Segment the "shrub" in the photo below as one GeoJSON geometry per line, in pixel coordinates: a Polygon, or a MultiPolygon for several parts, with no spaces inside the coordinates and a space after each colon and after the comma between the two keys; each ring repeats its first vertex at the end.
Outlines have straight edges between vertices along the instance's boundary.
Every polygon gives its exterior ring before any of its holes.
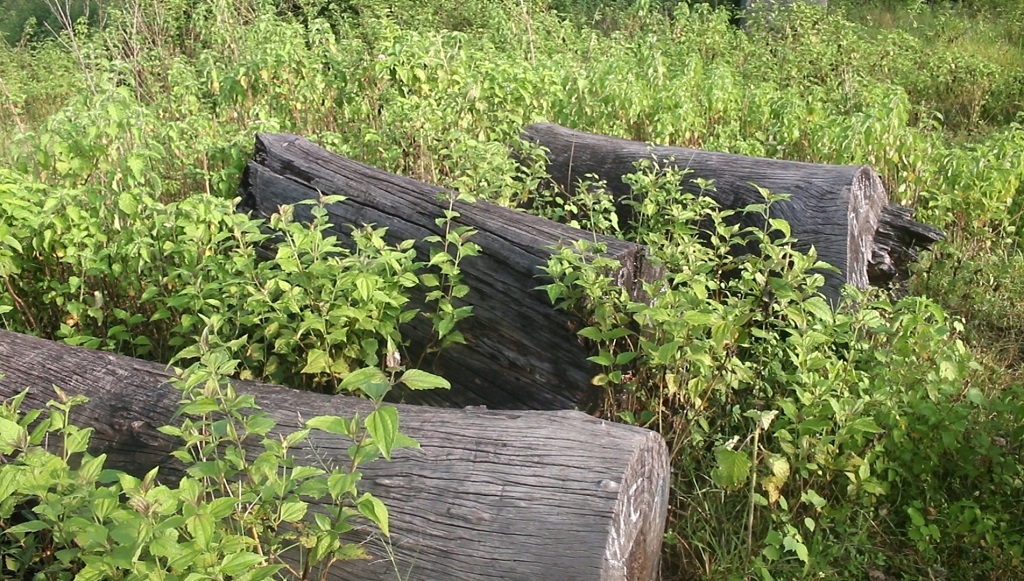
{"type": "MultiPolygon", "coordinates": [[[[592,248],[566,249],[550,261],[548,294],[563,307],[579,309],[591,323],[578,333],[593,344],[593,360],[605,370],[593,380],[608,390],[602,412],[664,433],[672,451],[674,491],[667,559],[685,576],[698,574],[697,565],[768,579],[806,574],[866,575],[872,571],[923,577],[941,571],[1009,571],[1020,561],[1021,507],[1010,499],[1024,492],[1024,460],[1011,442],[1022,433],[1020,387],[1004,390],[975,381],[984,376],[962,340],[964,326],[927,298],[907,297],[895,303],[879,293],[848,292],[835,313],[816,291],[823,282],[819,270],[829,267],[791,249],[787,224],[772,219],[764,231],[735,226],[734,211],[714,209],[708,199],[678,194],[679,173],[649,169],[631,178],[643,228],[640,237],[666,269],[666,283],[647,287],[650,303],[633,302],[615,285],[601,261],[588,261],[592,248]],[[734,257],[731,248],[757,248],[757,254],[734,257]]],[[[774,197],[767,195],[765,203],[742,210],[765,214],[774,197]]]]}

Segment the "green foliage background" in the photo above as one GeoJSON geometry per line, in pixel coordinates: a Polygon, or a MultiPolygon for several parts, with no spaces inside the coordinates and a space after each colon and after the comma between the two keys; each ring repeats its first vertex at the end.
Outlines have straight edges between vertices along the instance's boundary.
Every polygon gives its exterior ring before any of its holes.
{"type": "MultiPolygon", "coordinates": [[[[598,188],[586,200],[532,191],[540,170],[521,170],[507,156],[524,124],[543,120],[634,139],[753,155],[842,164],[870,164],[882,174],[894,201],[916,206],[918,219],[943,227],[950,238],[923,259],[902,300],[851,291],[846,307],[833,315],[815,299],[814,256],[798,256],[759,233],[730,230],[717,211],[673,194],[672,177],[653,166],[638,174],[635,188],[648,193],[644,228],[630,235],[656,249],[674,284],[653,308],[620,297],[599,268],[568,253],[550,265],[552,297],[569,309],[591,304],[585,338],[592,341],[608,401],[598,413],[661,430],[670,444],[675,465],[665,578],[803,577],[1013,578],[1021,567],[1023,410],[1019,336],[1024,325],[1020,220],[1024,204],[1024,8],[1015,2],[979,1],[950,7],[918,2],[833,2],[829,10],[798,6],[782,20],[740,31],[715,3],[503,1],[130,0],[103,8],[101,19],[48,38],[7,30],[0,56],[0,315],[6,328],[162,361],[189,347],[213,319],[225,343],[248,337],[237,356],[242,375],[333,391],[351,369],[381,365],[382,354],[401,344],[404,294],[422,272],[403,246],[387,247],[368,231],[357,254],[339,253],[331,240],[296,241],[296,248],[321,249],[258,265],[252,259],[257,227],[231,211],[254,131],[294,131],[362,162],[512,206],[530,199],[536,211],[595,230],[620,233],[598,188]],[[729,263],[718,250],[739,238],[760,244],[765,259],[729,263]],[[696,223],[716,223],[717,251],[695,243],[696,223]]],[[[39,4],[7,2],[3,9],[32,15],[39,4]]]]}

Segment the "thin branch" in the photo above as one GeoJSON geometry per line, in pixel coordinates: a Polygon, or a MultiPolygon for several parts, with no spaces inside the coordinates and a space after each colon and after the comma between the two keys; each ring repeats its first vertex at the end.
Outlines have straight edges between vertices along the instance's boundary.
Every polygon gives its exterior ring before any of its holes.
{"type": "Polygon", "coordinates": [[[8,276],[4,275],[3,277],[7,290],[13,298],[19,311],[30,323],[30,330],[37,331],[40,329],[30,311],[25,304],[16,293],[10,281],[8,276]]]}

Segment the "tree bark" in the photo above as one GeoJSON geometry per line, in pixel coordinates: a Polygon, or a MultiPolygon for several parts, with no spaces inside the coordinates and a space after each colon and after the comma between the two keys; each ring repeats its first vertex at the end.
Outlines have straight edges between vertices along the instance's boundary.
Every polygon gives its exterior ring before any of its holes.
{"type": "MultiPolygon", "coordinates": [[[[402,579],[425,580],[649,580],[657,577],[661,539],[667,513],[669,468],[666,444],[659,434],[639,428],[610,423],[574,411],[522,412],[441,409],[398,405],[402,431],[420,442],[422,448],[396,450],[392,462],[376,461],[364,466],[361,488],[379,497],[390,510],[391,544],[402,579]]],[[[52,385],[90,399],[71,413],[72,424],[95,429],[89,452],[109,454],[106,466],[140,475],[159,465],[163,482],[180,476],[182,467],[169,454],[181,444],[155,429],[172,422],[181,394],[168,383],[173,373],[158,364],[0,331],[0,397],[6,399],[28,388],[22,410],[43,409],[54,396],[52,385]]],[[[365,415],[370,407],[364,399],[301,392],[255,382],[233,381],[238,393],[251,394],[285,434],[299,428],[303,420],[320,415],[365,415]]],[[[377,538],[366,543],[374,561],[350,561],[333,570],[332,580],[379,580],[396,578],[396,569],[377,538]]],[[[318,431],[310,443],[317,450],[297,449],[299,461],[345,465],[349,441],[318,431]]],[[[364,530],[354,543],[369,539],[364,530]]]]}
{"type": "Polygon", "coordinates": [[[934,227],[913,220],[913,211],[909,208],[896,205],[886,205],[873,241],[871,258],[869,262],[868,273],[871,284],[882,287],[903,282],[910,278],[909,265],[918,260],[918,250],[926,249],[944,238],[942,231],[934,227]]]}
{"type": "MultiPolygon", "coordinates": [[[[482,248],[479,256],[466,258],[460,266],[470,291],[463,302],[473,306],[473,315],[459,325],[467,343],[444,349],[432,364],[432,369],[452,382],[452,390],[443,392],[404,392],[405,402],[460,406],[481,405],[501,409],[560,409],[589,406],[597,394],[589,381],[599,370],[585,359],[590,355],[575,333],[582,323],[576,316],[553,308],[545,292],[537,287],[548,282],[541,270],[555,249],[582,240],[607,244],[607,254],[621,264],[615,279],[635,297],[642,293],[641,280],[654,281],[660,274],[647,262],[645,247],[584,231],[485,202],[470,204],[456,201],[451,208],[460,214],[454,225],[472,227],[479,232],[470,239],[482,248]]],[[[258,217],[268,217],[283,205],[316,198],[320,193],[345,195],[347,200],[327,206],[334,235],[344,242],[350,240],[351,227],[372,224],[387,228],[387,241],[415,240],[420,259],[428,260],[429,245],[422,239],[432,235],[444,236],[444,229],[435,222],[449,209],[450,191],[361,164],[322,149],[300,136],[277,134],[257,134],[255,155],[243,178],[241,210],[258,217]]],[[[411,356],[420,357],[433,331],[425,317],[419,317],[402,332],[410,341],[411,356]]],[[[309,220],[308,206],[295,206],[295,217],[300,220],[309,220]]],[[[422,306],[425,292],[419,288],[411,298],[413,306],[422,306]]]]}
{"type": "MultiPolygon", "coordinates": [[[[624,203],[634,195],[622,177],[635,171],[636,162],[654,157],[664,164],[689,171],[680,186],[684,191],[711,196],[722,208],[737,209],[764,201],[757,187],[788,195],[790,199],[772,204],[769,217],[788,220],[796,248],[805,252],[814,246],[820,259],[838,268],[840,272],[823,272],[826,282],[822,292],[835,306],[845,282],[862,289],[871,284],[881,285],[907,272],[908,260],[916,258],[913,246],[926,246],[943,237],[939,230],[909,219],[909,210],[897,210],[888,205],[888,196],[878,175],[869,166],[838,166],[749,157],[740,155],[654,145],[577,131],[549,123],[540,123],[526,127],[522,138],[548,149],[548,170],[554,182],[571,194],[579,181],[590,174],[603,181],[615,197],[621,225],[632,221],[632,206],[624,203]],[[698,178],[714,181],[714,190],[702,192],[692,180],[698,178]]],[[[763,221],[750,214],[744,218],[746,224],[761,227],[763,221]]]]}

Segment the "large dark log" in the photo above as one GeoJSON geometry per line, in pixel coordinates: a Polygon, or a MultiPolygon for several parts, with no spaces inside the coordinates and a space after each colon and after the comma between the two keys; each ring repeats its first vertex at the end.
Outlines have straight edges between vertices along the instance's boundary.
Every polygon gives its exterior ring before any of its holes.
{"type": "MultiPolygon", "coordinates": [[[[468,344],[446,348],[433,363],[433,370],[445,376],[454,388],[444,392],[407,392],[405,401],[438,405],[481,405],[501,409],[559,409],[588,406],[596,394],[589,381],[599,371],[585,359],[590,355],[574,333],[581,323],[574,315],[553,309],[545,292],[536,288],[546,282],[541,271],[555,248],[583,240],[607,244],[607,255],[618,260],[621,266],[615,278],[635,297],[641,292],[640,280],[653,280],[658,275],[648,264],[644,247],[587,232],[485,202],[472,204],[455,202],[456,225],[470,226],[479,232],[470,239],[483,249],[480,256],[465,259],[461,266],[469,292],[464,302],[473,306],[473,315],[459,326],[468,344]]],[[[352,226],[371,224],[386,227],[389,242],[414,239],[420,258],[426,261],[429,249],[423,238],[444,233],[436,222],[448,207],[448,190],[372,168],[329,152],[299,136],[276,134],[257,134],[255,155],[243,178],[241,210],[266,218],[281,206],[317,197],[320,193],[345,195],[346,201],[328,206],[333,235],[348,241],[352,226]]],[[[423,316],[403,331],[415,359],[433,332],[423,316]]],[[[302,221],[309,218],[308,206],[296,206],[295,216],[302,221]]],[[[422,304],[422,292],[410,298],[414,305],[422,304]]]]}
{"type": "MultiPolygon", "coordinates": [[[[391,462],[377,461],[364,466],[361,488],[379,497],[390,510],[392,545],[400,572],[410,571],[413,580],[647,580],[657,577],[661,539],[667,512],[669,466],[666,446],[660,435],[644,429],[606,422],[575,411],[522,412],[442,409],[398,405],[402,431],[419,441],[422,448],[397,450],[391,462]]],[[[22,410],[44,408],[55,384],[70,394],[83,394],[91,400],[71,413],[74,424],[95,428],[91,454],[108,453],[107,466],[139,474],[161,465],[161,480],[180,474],[181,467],[168,455],[180,444],[155,428],[171,423],[181,394],[167,383],[172,374],[161,365],[0,331],[0,397],[5,399],[29,388],[22,410]]],[[[347,417],[368,411],[367,402],[356,398],[308,393],[252,382],[234,382],[239,393],[251,394],[285,433],[300,428],[301,419],[327,414],[347,417]]],[[[380,542],[372,539],[365,546],[376,557],[373,562],[355,561],[336,568],[331,580],[380,580],[397,578],[380,542]]],[[[317,461],[307,447],[296,452],[316,464],[346,465],[348,440],[319,432],[313,438],[317,461]]]]}
{"type": "MultiPolygon", "coordinates": [[[[943,236],[939,230],[911,221],[908,212],[888,205],[888,196],[878,175],[869,166],[838,166],[759,158],[675,147],[665,147],[577,131],[553,124],[541,123],[528,126],[522,135],[525,140],[548,149],[548,170],[554,182],[571,194],[580,180],[591,174],[606,182],[609,191],[617,198],[620,224],[628,224],[632,218],[632,206],[624,202],[634,194],[622,178],[636,171],[635,165],[639,160],[655,157],[664,165],[689,170],[681,185],[682,190],[697,194],[703,193],[692,180],[698,178],[714,181],[714,191],[704,192],[724,208],[736,209],[764,201],[756,186],[781,194],[789,194],[789,199],[771,205],[771,217],[786,219],[797,242],[793,245],[803,252],[815,247],[819,258],[839,269],[840,273],[826,272],[823,293],[835,304],[845,282],[862,289],[870,284],[881,285],[907,272],[909,261],[916,258],[913,247],[926,247],[943,236]]],[[[746,216],[747,223],[761,227],[757,216],[746,216]]]]}

